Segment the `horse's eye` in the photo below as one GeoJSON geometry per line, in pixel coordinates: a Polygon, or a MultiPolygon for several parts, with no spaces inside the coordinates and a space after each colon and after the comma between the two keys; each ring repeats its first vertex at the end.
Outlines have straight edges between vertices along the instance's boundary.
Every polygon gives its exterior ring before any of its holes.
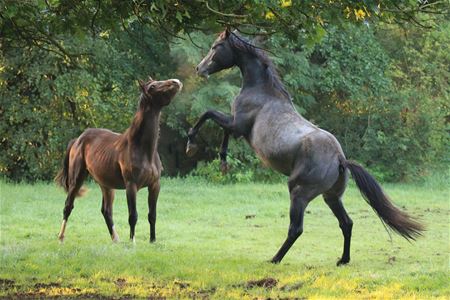
{"type": "Polygon", "coordinates": [[[153,90],[155,87],[154,85],[150,85],[149,89],[153,90]]]}

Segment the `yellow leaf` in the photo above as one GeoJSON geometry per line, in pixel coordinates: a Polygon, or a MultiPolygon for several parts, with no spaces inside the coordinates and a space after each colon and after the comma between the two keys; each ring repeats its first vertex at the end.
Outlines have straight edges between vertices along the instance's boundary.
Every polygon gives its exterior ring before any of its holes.
{"type": "Polygon", "coordinates": [[[80,96],[85,97],[86,97],[90,94],[89,93],[86,89],[82,89],[81,91],[80,89],[80,96]]]}
{"type": "Polygon", "coordinates": [[[365,19],[363,18],[367,15],[366,14],[362,9],[357,9],[359,10],[354,9],[354,13],[356,18],[356,20],[365,19]]]}
{"type": "Polygon", "coordinates": [[[324,24],[324,23],[323,19],[319,16],[316,17],[316,18],[319,24],[323,26],[324,24]]]}
{"type": "Polygon", "coordinates": [[[109,32],[107,31],[104,31],[100,32],[99,36],[103,38],[108,38],[109,36],[109,32]]]}
{"type": "Polygon", "coordinates": [[[344,14],[345,12],[346,16],[347,19],[350,18],[351,12],[351,10],[348,6],[344,9],[344,14]]]}
{"type": "Polygon", "coordinates": [[[266,13],[265,18],[268,19],[274,19],[275,15],[271,12],[270,11],[266,13]]]}
{"type": "Polygon", "coordinates": [[[288,7],[292,6],[292,0],[281,0],[281,7],[288,7]]]}

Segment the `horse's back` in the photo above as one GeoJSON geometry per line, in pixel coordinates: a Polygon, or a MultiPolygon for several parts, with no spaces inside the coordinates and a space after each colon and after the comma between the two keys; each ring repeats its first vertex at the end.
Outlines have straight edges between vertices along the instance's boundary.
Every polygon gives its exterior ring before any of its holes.
{"type": "Polygon", "coordinates": [[[113,141],[117,141],[121,135],[108,129],[100,128],[88,128],[79,136],[78,140],[85,142],[88,142],[93,143],[91,142],[100,143],[105,143],[113,141]]]}

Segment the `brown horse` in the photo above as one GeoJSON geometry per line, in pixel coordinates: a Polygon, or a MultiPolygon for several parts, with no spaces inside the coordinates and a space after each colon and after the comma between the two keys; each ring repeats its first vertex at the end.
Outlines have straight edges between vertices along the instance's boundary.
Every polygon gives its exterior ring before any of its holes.
{"type": "Polygon", "coordinates": [[[148,220],[150,224],[150,242],[155,242],[156,205],[160,187],[160,178],[162,166],[157,149],[159,130],[159,121],[161,109],[169,104],[178,91],[182,89],[182,84],[177,78],[158,82],[151,79],[145,83],[139,80],[141,94],[137,111],[129,128],[122,134],[118,134],[106,129],[88,128],[77,138],[69,142],[62,168],[54,180],[68,192],[63,213],[63,219],[58,239],[63,242],[67,221],[74,206],[75,197],[81,195],[80,188],[89,173],[100,186],[103,194],[101,211],[105,219],[112,240],[116,242],[119,238],[115,229],[112,216],[113,211],[114,189],[126,189],[130,230],[130,239],[134,241],[136,221],[138,217],[136,207],[136,192],[143,187],[148,187],[148,203],[149,209],[148,220]]]}

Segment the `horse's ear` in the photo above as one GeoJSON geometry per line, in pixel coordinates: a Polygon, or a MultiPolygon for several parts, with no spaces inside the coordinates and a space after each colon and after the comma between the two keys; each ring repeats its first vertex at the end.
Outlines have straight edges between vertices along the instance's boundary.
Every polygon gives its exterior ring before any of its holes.
{"type": "Polygon", "coordinates": [[[154,80],[154,78],[153,80],[151,76],[148,76],[148,80],[149,82],[153,82],[154,80]]]}
{"type": "Polygon", "coordinates": [[[139,79],[138,82],[140,88],[142,93],[146,94],[147,96],[146,84],[145,82],[139,79]]]}
{"type": "Polygon", "coordinates": [[[227,26],[225,30],[225,38],[228,38],[230,36],[231,32],[230,28],[227,26]]]}

